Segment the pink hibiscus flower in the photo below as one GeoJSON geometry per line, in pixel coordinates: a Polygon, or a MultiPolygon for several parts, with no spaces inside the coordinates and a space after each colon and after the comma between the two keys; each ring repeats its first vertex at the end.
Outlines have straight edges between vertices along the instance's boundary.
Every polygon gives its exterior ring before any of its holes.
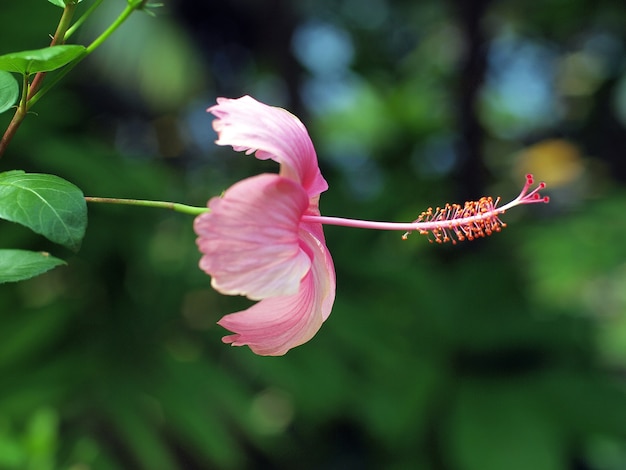
{"type": "Polygon", "coordinates": [[[224,316],[218,323],[236,334],[224,337],[225,342],[236,346],[247,345],[258,355],[280,355],[312,338],[330,314],[335,295],[335,275],[333,263],[325,242],[321,223],[302,221],[304,215],[319,216],[319,195],[329,187],[320,172],[315,151],[304,125],[293,115],[282,109],[265,105],[248,96],[236,100],[220,98],[217,105],[207,110],[217,117],[213,125],[219,137],[218,145],[231,145],[235,150],[253,154],[260,159],[272,159],[280,164],[280,174],[264,174],[242,180],[227,190],[222,197],[212,198],[208,204],[210,211],[197,217],[194,225],[202,255],[199,267],[212,276],[212,286],[222,294],[243,295],[259,302],[246,310],[224,316]]]}
{"type": "Polygon", "coordinates": [[[533,175],[527,175],[526,183],[516,199],[498,208],[499,199],[487,197],[461,205],[451,204],[425,211],[412,223],[379,222],[320,216],[319,196],[329,187],[320,172],[314,148],[304,125],[294,116],[285,110],[263,104],[248,96],[237,99],[218,98],[217,105],[207,109],[218,118],[212,124],[218,135],[217,145],[227,145],[263,160],[271,159],[280,164],[279,174],[263,174],[245,179],[233,185],[220,197],[214,197],[208,203],[209,211],[198,216],[194,225],[201,254],[200,267],[212,277],[212,286],[222,294],[241,295],[260,302],[245,310],[224,316],[217,324],[235,333],[222,338],[224,342],[237,346],[247,345],[256,353],[262,355],[281,355],[312,338],[330,314],[335,296],[335,271],[324,237],[322,224],[328,224],[371,229],[406,231],[404,238],[414,231],[428,236],[430,241],[455,243],[491,235],[506,226],[498,217],[514,206],[549,201],[548,197],[541,197],[538,191],[546,186],[542,182],[533,190],[533,175]]]}

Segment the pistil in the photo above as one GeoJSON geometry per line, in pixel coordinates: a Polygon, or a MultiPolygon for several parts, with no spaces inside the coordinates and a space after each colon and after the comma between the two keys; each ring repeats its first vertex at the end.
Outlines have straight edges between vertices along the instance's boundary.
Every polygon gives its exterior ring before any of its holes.
{"type": "Polygon", "coordinates": [[[450,242],[454,244],[461,241],[485,237],[502,230],[507,225],[500,220],[500,216],[513,207],[520,205],[538,203],[549,203],[549,197],[540,195],[539,191],[547,186],[542,182],[531,190],[534,183],[533,176],[529,173],[526,177],[526,182],[520,193],[515,199],[501,207],[497,207],[500,197],[494,201],[492,197],[482,197],[476,201],[469,201],[462,204],[446,204],[442,207],[430,208],[420,214],[416,220],[410,223],[383,222],[333,217],[304,215],[301,220],[306,223],[317,223],[367,229],[404,231],[403,239],[407,239],[409,234],[414,231],[427,236],[431,242],[442,243],[450,242]]]}

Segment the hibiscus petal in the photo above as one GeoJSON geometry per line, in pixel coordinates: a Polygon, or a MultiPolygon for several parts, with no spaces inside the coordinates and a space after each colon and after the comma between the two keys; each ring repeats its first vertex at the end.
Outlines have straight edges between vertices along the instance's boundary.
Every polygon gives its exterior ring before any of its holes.
{"type": "MultiPolygon", "coordinates": [[[[328,273],[328,278],[331,279],[331,283],[328,287],[332,292],[324,297],[322,308],[323,322],[327,319],[331,312],[335,296],[335,275],[334,264],[329,250],[326,245],[322,224],[316,223],[307,223],[301,222],[300,226],[302,230],[308,233],[317,249],[324,255],[318,262],[325,264],[321,269],[328,273]]],[[[321,215],[317,204],[311,204],[305,213],[308,215],[321,215]]],[[[323,284],[322,288],[325,288],[323,284]]]]}
{"type": "Polygon", "coordinates": [[[300,219],[308,206],[307,196],[302,187],[292,180],[273,174],[263,174],[242,180],[228,189],[221,198],[216,196],[210,200],[208,205],[211,211],[196,217],[194,228],[198,236],[197,245],[203,254],[199,267],[212,276],[212,286],[221,293],[232,295],[245,295],[254,301],[269,297],[289,295],[298,292],[301,280],[310,270],[311,258],[300,246],[298,232],[300,219]]]}
{"type": "Polygon", "coordinates": [[[335,275],[332,260],[325,244],[307,231],[301,230],[300,234],[303,245],[313,256],[313,265],[308,274],[302,279],[298,293],[294,295],[268,298],[261,301],[246,310],[224,316],[218,323],[236,334],[223,337],[223,341],[234,346],[248,345],[252,351],[260,355],[283,355],[290,349],[306,342],[315,335],[329,315],[335,298],[335,275]]]}
{"type": "Polygon", "coordinates": [[[326,190],[328,186],[320,172],[315,150],[305,127],[298,118],[282,108],[269,106],[259,102],[249,96],[245,96],[238,99],[217,98],[217,104],[207,110],[218,118],[213,122],[213,126],[219,137],[216,143],[220,145],[230,145],[237,151],[245,150],[247,154],[256,152],[256,157],[263,160],[272,159],[281,165],[280,174],[299,182],[304,187],[310,199],[326,190]]]}

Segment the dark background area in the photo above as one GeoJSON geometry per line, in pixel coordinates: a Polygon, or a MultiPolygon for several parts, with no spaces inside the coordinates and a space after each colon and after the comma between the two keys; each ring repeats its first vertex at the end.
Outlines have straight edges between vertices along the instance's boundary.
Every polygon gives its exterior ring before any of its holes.
{"type": "MultiPolygon", "coordinates": [[[[617,0],[467,1],[193,1],[167,1],[154,18],[138,12],[34,109],[0,163],[0,171],[15,169],[56,174],[78,185],[86,195],[156,199],[202,205],[239,179],[277,167],[217,146],[207,110],[219,96],[249,95],[297,114],[308,128],[330,189],[320,198],[323,215],[410,222],[426,208],[491,195],[514,199],[529,172],[547,183],[551,204],[522,207],[502,216],[508,228],[491,238],[452,246],[435,246],[415,233],[404,242],[397,233],[328,227],[324,230],[337,269],[337,297],[332,315],[313,340],[280,358],[268,358],[222,344],[218,318],[251,302],[219,295],[199,268],[191,217],[152,209],[90,205],[88,232],[79,254],[70,253],[14,224],[0,221],[0,246],[50,251],[70,264],[24,283],[0,285],[0,469],[254,469],[617,470],[626,468],[626,248],[623,241],[626,230],[626,3],[617,0]]],[[[3,5],[0,53],[45,47],[62,11],[43,0],[3,5]]],[[[106,0],[71,41],[87,45],[125,7],[123,0],[106,0]]],[[[0,122],[5,128],[11,113],[4,113],[0,122]]]]}

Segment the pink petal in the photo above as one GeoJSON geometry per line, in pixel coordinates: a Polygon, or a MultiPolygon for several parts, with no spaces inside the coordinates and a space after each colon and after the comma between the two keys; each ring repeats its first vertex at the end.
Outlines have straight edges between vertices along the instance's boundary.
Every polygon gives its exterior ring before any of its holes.
{"type": "Polygon", "coordinates": [[[248,345],[254,353],[261,355],[283,355],[290,349],[306,342],[315,335],[329,315],[335,298],[335,275],[332,260],[325,244],[309,232],[301,230],[300,235],[306,250],[313,254],[313,265],[309,273],[302,279],[298,293],[294,295],[268,298],[261,301],[246,310],[227,315],[220,320],[218,324],[236,333],[223,338],[223,342],[238,346],[248,345]]]}
{"type": "Polygon", "coordinates": [[[216,143],[220,145],[231,145],[237,151],[245,150],[247,154],[256,152],[256,157],[263,160],[271,159],[281,164],[280,174],[298,182],[304,187],[310,199],[326,190],[328,186],[320,172],[315,151],[305,126],[293,115],[284,109],[263,104],[248,96],[237,99],[217,98],[217,104],[207,109],[218,118],[213,122],[213,126],[219,137],[216,143]]]}
{"type": "Polygon", "coordinates": [[[308,206],[307,194],[295,181],[273,174],[264,174],[242,180],[228,189],[222,197],[213,197],[208,204],[211,211],[196,217],[194,228],[198,236],[197,244],[203,254],[199,267],[212,276],[212,286],[221,293],[232,295],[244,295],[253,300],[295,294],[298,290],[302,279],[310,271],[311,257],[301,249],[298,232],[300,219],[308,206]]]}
{"type": "MultiPolygon", "coordinates": [[[[323,322],[329,317],[334,303],[336,286],[336,278],[333,261],[324,239],[322,224],[301,224],[301,228],[306,231],[312,245],[313,259],[313,269],[321,273],[317,282],[317,295],[321,297],[320,306],[323,322]]],[[[307,238],[302,235],[301,229],[301,237],[303,237],[303,242],[307,238]]]]}

